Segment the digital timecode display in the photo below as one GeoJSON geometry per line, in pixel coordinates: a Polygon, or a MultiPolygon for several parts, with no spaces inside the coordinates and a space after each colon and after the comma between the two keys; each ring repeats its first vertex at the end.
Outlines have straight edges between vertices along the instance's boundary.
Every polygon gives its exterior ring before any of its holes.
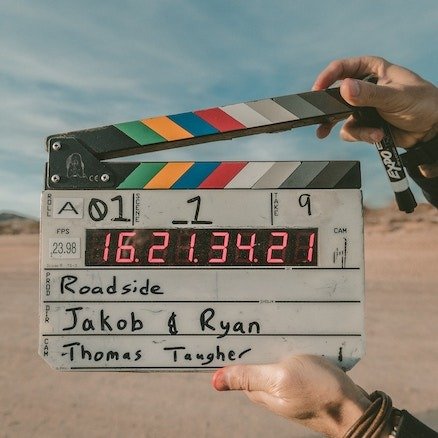
{"type": "Polygon", "coordinates": [[[86,229],[85,266],[159,266],[206,267],[237,266],[249,267],[266,266],[316,266],[318,255],[317,246],[318,232],[317,228],[297,229],[236,229],[204,229],[183,228],[179,229],[86,229]]]}

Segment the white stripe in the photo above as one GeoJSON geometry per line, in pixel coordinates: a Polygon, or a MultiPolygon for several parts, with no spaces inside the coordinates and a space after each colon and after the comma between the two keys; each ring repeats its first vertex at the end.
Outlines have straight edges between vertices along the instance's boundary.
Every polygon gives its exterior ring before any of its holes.
{"type": "Polygon", "coordinates": [[[234,188],[251,188],[276,162],[249,162],[225,187],[225,189],[234,188]]]}
{"type": "Polygon", "coordinates": [[[268,172],[264,175],[260,179],[253,187],[255,189],[273,188],[277,188],[301,165],[301,161],[292,162],[291,160],[287,162],[276,162],[268,172]]]}
{"type": "Polygon", "coordinates": [[[292,121],[300,118],[289,111],[279,105],[271,99],[265,99],[251,102],[247,102],[247,105],[263,116],[267,118],[274,123],[278,123],[292,121]]]}
{"type": "Polygon", "coordinates": [[[409,187],[408,181],[407,178],[403,178],[402,180],[393,182],[391,180],[391,185],[393,189],[394,192],[402,192],[408,189],[409,187]]]}
{"type": "Polygon", "coordinates": [[[251,108],[247,105],[243,103],[231,105],[221,107],[219,108],[248,128],[260,126],[268,125],[272,124],[272,122],[251,108]]]}

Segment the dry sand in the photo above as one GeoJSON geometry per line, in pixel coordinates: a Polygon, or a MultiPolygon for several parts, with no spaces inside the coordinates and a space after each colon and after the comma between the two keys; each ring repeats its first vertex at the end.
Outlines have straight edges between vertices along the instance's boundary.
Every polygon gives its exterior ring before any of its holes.
{"type": "MultiPolygon", "coordinates": [[[[210,385],[210,374],[61,373],[54,371],[37,355],[38,323],[38,235],[3,235],[0,239],[0,435],[4,437],[209,437],[313,437],[317,435],[250,404],[243,394],[215,392],[210,385]]],[[[396,406],[408,409],[432,427],[438,429],[438,227],[436,211],[427,210],[425,218],[419,215],[407,223],[388,213],[366,212],[374,218],[366,228],[367,354],[350,374],[356,382],[369,391],[379,388],[390,394],[396,406]]]]}

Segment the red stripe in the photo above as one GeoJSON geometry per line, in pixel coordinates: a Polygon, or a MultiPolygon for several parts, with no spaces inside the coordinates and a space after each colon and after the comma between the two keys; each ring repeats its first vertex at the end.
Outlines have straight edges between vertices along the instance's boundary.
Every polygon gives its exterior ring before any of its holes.
{"type": "Polygon", "coordinates": [[[242,129],[246,129],[246,127],[235,119],[220,109],[218,108],[210,108],[193,112],[198,116],[221,132],[224,132],[242,129]]]}
{"type": "Polygon", "coordinates": [[[222,162],[197,188],[211,188],[209,189],[218,188],[216,189],[223,188],[247,165],[247,162],[222,162]]]}

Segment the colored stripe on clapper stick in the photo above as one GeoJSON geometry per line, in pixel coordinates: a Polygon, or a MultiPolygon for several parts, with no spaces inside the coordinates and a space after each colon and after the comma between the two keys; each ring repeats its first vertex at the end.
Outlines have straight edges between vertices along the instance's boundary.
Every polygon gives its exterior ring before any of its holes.
{"type": "Polygon", "coordinates": [[[144,124],[139,121],[129,122],[121,123],[114,125],[115,127],[140,145],[145,145],[159,143],[167,140],[158,134],[153,130],[144,124]]]}
{"type": "Polygon", "coordinates": [[[140,163],[133,172],[132,172],[118,185],[117,189],[140,189],[144,187],[167,163],[161,162],[152,162],[150,163],[140,163]]]}
{"type": "Polygon", "coordinates": [[[193,166],[194,162],[169,162],[143,187],[146,189],[167,189],[171,188],[174,183],[189,169],[193,166]]]}
{"type": "Polygon", "coordinates": [[[219,131],[211,125],[195,114],[191,112],[183,113],[168,116],[171,120],[179,125],[194,136],[201,136],[213,134],[217,134],[219,131]]]}
{"type": "Polygon", "coordinates": [[[225,187],[247,164],[247,162],[222,162],[197,188],[204,189],[212,189],[214,188],[221,189],[225,187]]]}
{"type": "Polygon", "coordinates": [[[196,111],[195,110],[195,114],[211,125],[215,127],[218,131],[223,132],[246,129],[246,127],[228,114],[224,111],[219,108],[212,108],[208,109],[196,111]]]}
{"type": "Polygon", "coordinates": [[[143,124],[144,124],[168,141],[178,140],[192,138],[193,136],[192,134],[184,129],[172,120],[166,116],[158,117],[141,120],[143,124]]]}
{"type": "Polygon", "coordinates": [[[221,163],[219,162],[195,162],[193,166],[174,183],[171,189],[193,189],[198,187],[221,163]]]}

